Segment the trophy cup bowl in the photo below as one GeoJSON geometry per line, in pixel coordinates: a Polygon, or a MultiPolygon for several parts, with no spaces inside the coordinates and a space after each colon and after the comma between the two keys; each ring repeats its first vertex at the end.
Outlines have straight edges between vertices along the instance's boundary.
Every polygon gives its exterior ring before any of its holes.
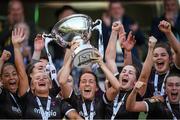
{"type": "Polygon", "coordinates": [[[52,36],[54,36],[56,43],[65,48],[69,47],[70,44],[72,40],[80,43],[79,47],[75,49],[74,54],[73,63],[75,67],[82,68],[92,65],[91,58],[93,57],[94,53],[94,47],[90,44],[89,40],[91,36],[91,34],[93,27],[93,23],[92,19],[88,16],[83,14],[73,14],[75,15],[68,16],[56,23],[51,32],[52,36]]]}

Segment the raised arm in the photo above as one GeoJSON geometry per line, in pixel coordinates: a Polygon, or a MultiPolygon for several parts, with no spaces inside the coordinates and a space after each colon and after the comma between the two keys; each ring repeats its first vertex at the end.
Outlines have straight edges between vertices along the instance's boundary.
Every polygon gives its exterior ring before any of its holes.
{"type": "Polygon", "coordinates": [[[108,45],[106,49],[105,57],[106,63],[108,67],[113,74],[117,72],[118,71],[117,68],[115,61],[116,57],[116,42],[118,38],[118,34],[119,30],[123,31],[120,33],[124,33],[120,36],[125,36],[125,34],[124,30],[123,25],[117,22],[115,22],[114,24],[113,22],[112,29],[112,30],[108,45]]]}
{"type": "Polygon", "coordinates": [[[136,99],[137,94],[142,87],[143,87],[144,83],[140,81],[137,81],[132,91],[128,97],[127,101],[126,102],[126,109],[127,111],[138,112],[147,112],[147,110],[145,102],[141,101],[137,102],[136,99]]]}
{"type": "Polygon", "coordinates": [[[119,37],[119,38],[121,45],[121,47],[124,48],[124,66],[127,65],[134,63],[132,61],[132,56],[131,51],[134,46],[136,42],[135,38],[134,40],[135,36],[131,33],[133,32],[131,30],[128,35],[127,40],[123,40],[123,38],[120,38],[125,36],[121,36],[121,34],[123,34],[124,33],[118,33],[120,34],[119,37]]]}
{"type": "Polygon", "coordinates": [[[20,49],[20,45],[24,39],[25,35],[24,37],[24,30],[21,28],[15,28],[12,32],[12,41],[14,48],[15,60],[15,64],[17,69],[18,75],[20,80],[18,88],[18,92],[19,96],[20,96],[24,95],[29,88],[28,79],[25,69],[25,68],[22,55],[20,49]]]}
{"type": "Polygon", "coordinates": [[[104,73],[106,77],[111,85],[111,87],[107,88],[106,92],[106,96],[109,101],[113,101],[116,96],[118,93],[120,89],[120,84],[118,80],[117,79],[113,74],[107,67],[103,61],[103,60],[99,52],[97,51],[95,51],[95,52],[97,56],[93,56],[94,62],[98,63],[98,65],[99,65],[101,69],[104,73]]]}
{"type": "Polygon", "coordinates": [[[171,46],[175,53],[175,57],[174,61],[176,66],[179,68],[180,68],[180,43],[176,38],[171,29],[171,27],[170,23],[166,22],[168,21],[162,20],[164,21],[161,21],[158,27],[159,27],[160,31],[162,31],[166,36],[171,46]]]}
{"type": "Polygon", "coordinates": [[[3,82],[1,80],[1,76],[2,68],[5,62],[6,61],[11,57],[11,53],[8,51],[7,50],[3,50],[3,52],[0,58],[0,82],[3,82]]]}
{"type": "Polygon", "coordinates": [[[153,50],[155,45],[157,41],[157,39],[152,36],[150,38],[149,36],[148,48],[148,52],[144,63],[143,66],[140,76],[138,80],[139,81],[143,82],[144,83],[146,84],[139,90],[139,93],[142,97],[145,93],[147,88],[148,77],[149,78],[153,64],[153,59],[152,61],[153,54],[153,50]]]}
{"type": "Polygon", "coordinates": [[[41,34],[37,34],[35,39],[34,40],[34,50],[32,58],[32,60],[39,60],[41,55],[41,52],[44,47],[44,39],[43,39],[41,34]]]}
{"type": "Polygon", "coordinates": [[[66,50],[64,61],[65,61],[64,64],[61,69],[60,69],[58,73],[58,77],[59,83],[61,87],[62,94],[64,98],[68,98],[70,95],[73,89],[72,86],[69,85],[67,81],[68,81],[68,77],[70,76],[70,73],[72,69],[72,59],[73,61],[72,55],[73,51],[79,46],[79,43],[75,43],[71,46],[71,50],[69,49],[70,50],[66,50]]]}

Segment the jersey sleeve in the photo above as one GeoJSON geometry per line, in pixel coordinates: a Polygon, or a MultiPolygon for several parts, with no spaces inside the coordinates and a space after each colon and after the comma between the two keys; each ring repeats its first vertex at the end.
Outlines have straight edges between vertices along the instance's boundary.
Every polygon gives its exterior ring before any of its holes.
{"type": "Polygon", "coordinates": [[[52,97],[56,97],[60,91],[60,87],[56,84],[55,80],[52,80],[52,89],[50,91],[50,96],[52,97]]]}
{"type": "Polygon", "coordinates": [[[172,65],[170,69],[170,73],[178,73],[179,75],[180,71],[180,68],[174,64],[175,65],[172,65]]]}
{"type": "Polygon", "coordinates": [[[24,95],[20,97],[20,103],[23,111],[25,111],[27,107],[26,104],[27,106],[26,101],[29,101],[27,100],[33,97],[33,96],[30,90],[28,91],[27,91],[24,95]]]}
{"type": "Polygon", "coordinates": [[[67,102],[75,108],[79,107],[77,106],[78,96],[74,93],[76,92],[72,91],[71,95],[69,96],[70,97],[64,100],[67,102]]]}
{"type": "Polygon", "coordinates": [[[73,110],[75,110],[69,103],[63,100],[62,99],[62,104],[61,102],[62,108],[62,112],[67,118],[68,113],[72,111],[73,110]]]}
{"type": "Polygon", "coordinates": [[[145,99],[145,101],[144,101],[146,105],[147,111],[148,112],[152,112],[158,109],[159,103],[161,103],[152,98],[148,98],[150,99],[145,99]]]}

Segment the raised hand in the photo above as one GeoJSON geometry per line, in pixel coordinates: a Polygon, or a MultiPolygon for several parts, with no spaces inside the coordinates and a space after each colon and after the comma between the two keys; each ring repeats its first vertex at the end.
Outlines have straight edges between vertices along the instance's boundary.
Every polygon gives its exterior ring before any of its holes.
{"type": "Polygon", "coordinates": [[[22,43],[25,38],[25,36],[24,32],[25,32],[23,28],[15,28],[12,32],[12,38],[11,36],[12,42],[14,46],[19,45],[22,43]]]}
{"type": "Polygon", "coordinates": [[[168,22],[164,20],[160,21],[160,24],[158,26],[160,31],[164,33],[170,33],[171,31],[171,24],[168,22]]]}
{"type": "Polygon", "coordinates": [[[81,43],[74,40],[72,40],[70,44],[70,48],[73,53],[75,49],[79,47],[80,44],[81,43]]]}
{"type": "Polygon", "coordinates": [[[35,39],[34,40],[34,47],[35,51],[41,51],[44,47],[45,46],[44,43],[45,45],[44,40],[41,34],[37,34],[35,39]]]}
{"type": "Polygon", "coordinates": [[[150,35],[148,45],[150,48],[154,48],[156,44],[157,40],[155,37],[151,36],[150,35]]]}
{"type": "Polygon", "coordinates": [[[138,92],[145,84],[146,83],[139,81],[137,81],[134,87],[134,90],[135,88],[138,92]]]}
{"type": "Polygon", "coordinates": [[[119,32],[121,25],[121,23],[119,22],[114,22],[112,26],[112,31],[115,31],[119,32]]]}
{"type": "Polygon", "coordinates": [[[132,31],[130,31],[128,35],[127,40],[125,40],[121,41],[121,47],[128,51],[131,51],[134,46],[136,42],[135,37],[132,33],[132,31]]]}
{"type": "Polygon", "coordinates": [[[97,49],[94,49],[93,53],[94,51],[93,56],[92,55],[90,59],[94,61],[91,62],[98,63],[101,67],[102,62],[103,64],[103,59],[101,55],[97,49]]]}
{"type": "Polygon", "coordinates": [[[120,45],[122,48],[122,44],[125,40],[126,42],[126,33],[122,24],[120,24],[119,33],[119,39],[120,45]]]}
{"type": "Polygon", "coordinates": [[[9,60],[10,56],[11,58],[11,53],[9,51],[5,50],[4,49],[0,59],[5,62],[5,61],[9,60]]]}

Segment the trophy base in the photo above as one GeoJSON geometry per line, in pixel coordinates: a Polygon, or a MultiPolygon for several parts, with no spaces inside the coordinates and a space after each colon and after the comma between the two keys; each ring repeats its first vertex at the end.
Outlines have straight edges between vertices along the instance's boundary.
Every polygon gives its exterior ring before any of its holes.
{"type": "Polygon", "coordinates": [[[94,54],[93,50],[94,52],[94,48],[89,44],[85,44],[79,47],[74,51],[75,55],[73,61],[74,66],[78,68],[83,68],[88,67],[92,65],[91,60],[92,62],[91,58],[92,58],[94,54]]]}

